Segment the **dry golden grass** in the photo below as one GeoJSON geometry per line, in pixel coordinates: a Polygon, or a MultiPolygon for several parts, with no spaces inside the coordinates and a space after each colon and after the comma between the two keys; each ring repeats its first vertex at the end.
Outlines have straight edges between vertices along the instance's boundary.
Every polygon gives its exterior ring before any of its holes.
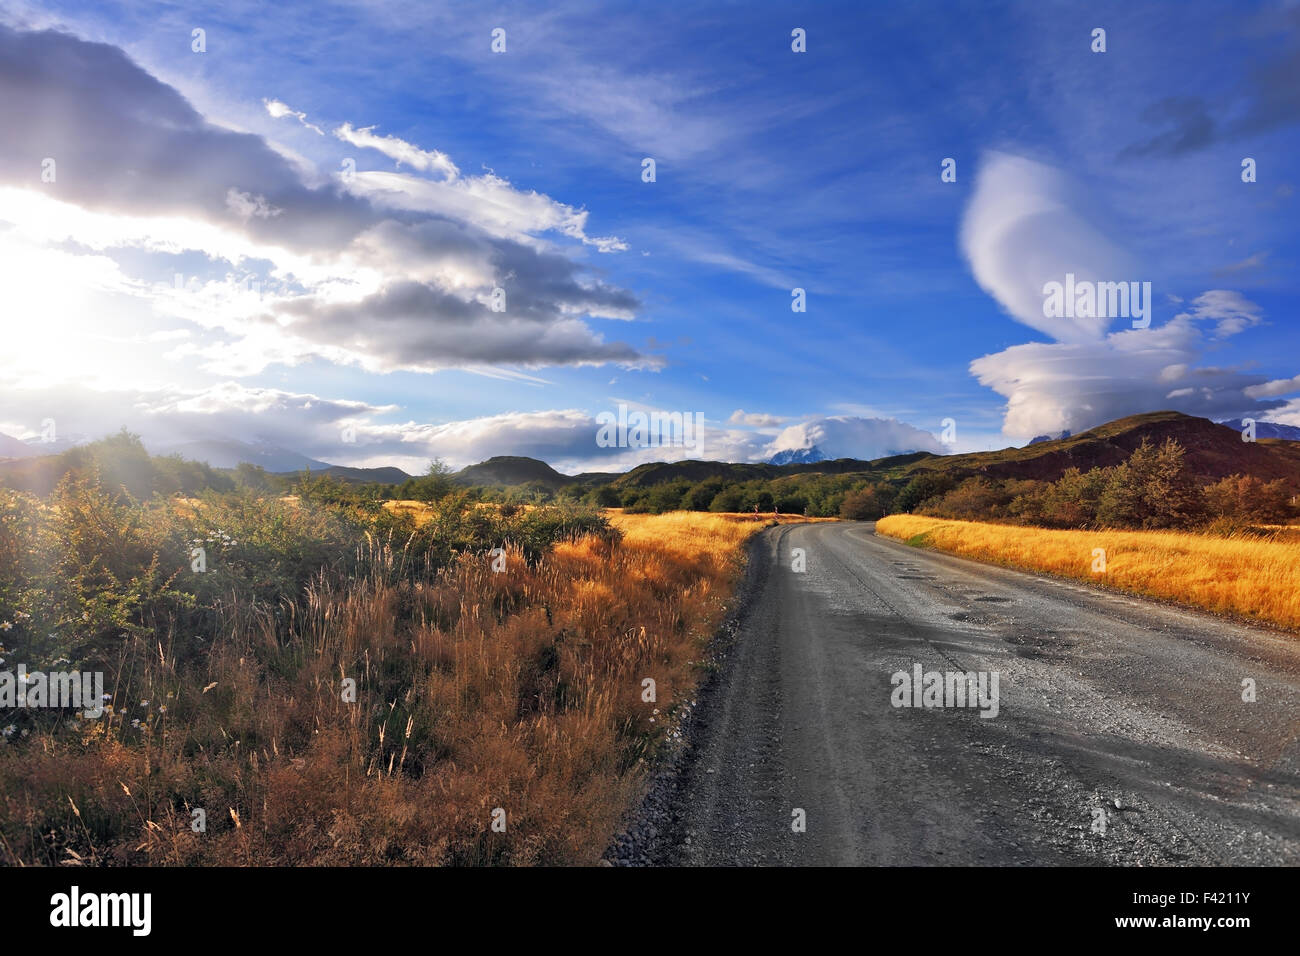
{"type": "Polygon", "coordinates": [[[422,525],[429,519],[431,513],[427,504],[414,500],[389,500],[384,502],[384,508],[396,514],[409,513],[418,524],[422,525]]]}
{"type": "Polygon", "coordinates": [[[839,520],[835,518],[815,518],[780,514],[775,520],[771,513],[722,513],[679,511],[658,515],[642,514],[629,514],[620,509],[605,509],[604,514],[625,534],[625,540],[642,541],[658,541],[662,544],[690,551],[699,547],[725,541],[738,546],[759,530],[777,524],[820,522],[839,520]],[[663,535],[673,535],[673,542],[663,542],[663,535]]]}
{"type": "Polygon", "coordinates": [[[625,543],[653,546],[680,556],[694,559],[702,555],[718,555],[722,553],[733,553],[755,533],[774,523],[770,515],[728,514],[682,511],[657,515],[625,513],[618,509],[610,509],[605,512],[613,525],[623,532],[625,543]]]}
{"type": "Polygon", "coordinates": [[[110,678],[113,716],[44,730],[0,747],[0,861],[12,864],[164,865],[589,864],[597,861],[642,785],[645,771],[698,686],[704,648],[721,622],[743,561],[743,543],[768,522],[741,515],[614,516],[622,541],[589,536],[558,544],[536,564],[510,549],[505,573],[494,573],[482,555],[468,554],[422,579],[397,575],[404,551],[370,543],[364,574],[347,580],[320,575],[298,601],[275,607],[225,606],[198,667],[177,661],[170,636],[122,645],[125,661],[110,678]],[[355,704],[339,694],[344,677],[357,681],[355,704]],[[506,832],[491,829],[494,808],[506,810],[506,832]],[[206,811],[206,833],[191,827],[196,808],[206,811]],[[642,699],[645,678],[655,680],[656,700],[642,699]],[[287,635],[274,621],[277,614],[290,615],[287,635]]]}
{"type": "Polygon", "coordinates": [[[1012,567],[1046,572],[1148,596],[1180,602],[1207,610],[1300,629],[1300,542],[1290,530],[1282,529],[1273,537],[1244,536],[1223,537],[1168,531],[1055,530],[930,518],[910,515],[893,515],[876,522],[876,532],[915,544],[1012,567]],[[1105,573],[1093,573],[1094,549],[1105,549],[1105,573]]]}
{"type": "MultiPolygon", "coordinates": [[[[395,514],[409,514],[418,525],[422,526],[432,517],[433,511],[427,503],[410,499],[391,499],[383,502],[383,508],[395,514]]],[[[498,504],[487,502],[476,502],[471,506],[478,509],[496,509],[502,507],[498,504]]],[[[530,504],[516,505],[517,510],[524,512],[535,510],[538,506],[530,504]]]]}

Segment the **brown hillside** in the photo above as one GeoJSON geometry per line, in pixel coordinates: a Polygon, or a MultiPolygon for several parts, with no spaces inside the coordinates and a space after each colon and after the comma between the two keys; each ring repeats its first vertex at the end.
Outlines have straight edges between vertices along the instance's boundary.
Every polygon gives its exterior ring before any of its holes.
{"type": "Polygon", "coordinates": [[[1122,418],[1066,439],[1043,442],[1021,448],[949,456],[918,463],[912,471],[929,470],[951,473],[955,476],[984,475],[993,478],[1055,480],[1071,467],[1086,471],[1094,467],[1108,467],[1124,462],[1145,437],[1157,445],[1172,437],[1185,447],[1187,465],[1197,478],[1208,483],[1235,473],[1252,475],[1266,481],[1283,478],[1300,491],[1300,443],[1274,439],[1243,442],[1239,432],[1205,419],[1167,410],[1122,418]]]}

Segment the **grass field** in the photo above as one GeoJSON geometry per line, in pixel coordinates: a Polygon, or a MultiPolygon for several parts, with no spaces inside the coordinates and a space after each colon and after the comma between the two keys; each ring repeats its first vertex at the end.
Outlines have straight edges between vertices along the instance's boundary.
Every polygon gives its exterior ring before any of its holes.
{"type": "MultiPolygon", "coordinates": [[[[354,537],[314,504],[263,500],[219,515],[233,548],[217,543],[204,582],[238,564],[260,588],[276,542],[295,555],[313,542],[331,554],[353,552],[344,569],[325,565],[296,587],[267,584],[254,600],[237,596],[235,587],[196,592],[201,632],[160,619],[156,627],[111,637],[106,679],[111,711],[96,721],[55,713],[17,715],[0,742],[0,861],[10,865],[592,864],[602,853],[701,679],[703,650],[723,618],[743,563],[743,544],[771,519],[717,514],[608,515],[614,534],[584,533],[556,540],[531,556],[508,544],[503,571],[493,571],[484,546],[427,563],[458,518],[454,508],[411,516],[429,547],[420,566],[405,531],[382,538],[364,529],[354,537]]],[[[141,519],[124,509],[124,524],[216,519],[226,504],[215,500],[200,507],[161,509],[141,519]]],[[[33,667],[49,664],[17,644],[10,647],[33,667]]],[[[81,522],[67,506],[42,520],[81,522]]],[[[140,563],[158,547],[141,548],[140,563]]]]}
{"type": "Polygon", "coordinates": [[[756,532],[774,524],[817,522],[838,520],[831,518],[810,518],[782,515],[775,519],[769,514],[762,515],[681,511],[657,515],[627,514],[617,509],[610,509],[605,512],[613,524],[624,532],[624,540],[630,543],[653,544],[686,558],[715,550],[719,547],[736,549],[756,532]]]}
{"type": "Polygon", "coordinates": [[[1270,536],[1245,535],[1229,537],[1162,531],[1089,531],[1053,530],[893,514],[875,523],[877,532],[913,544],[1017,568],[1047,572],[1147,596],[1180,602],[1207,610],[1300,630],[1300,542],[1292,529],[1278,529],[1270,536]],[[1105,571],[1094,571],[1094,549],[1105,550],[1105,571]]]}

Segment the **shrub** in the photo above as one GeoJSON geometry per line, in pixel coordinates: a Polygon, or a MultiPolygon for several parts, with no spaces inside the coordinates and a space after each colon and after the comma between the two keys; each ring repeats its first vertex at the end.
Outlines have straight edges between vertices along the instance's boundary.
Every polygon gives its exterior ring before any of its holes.
{"type": "Polygon", "coordinates": [[[653,486],[650,490],[647,498],[649,511],[657,514],[681,509],[684,495],[687,489],[687,484],[678,482],[672,482],[653,486]]]}
{"type": "Polygon", "coordinates": [[[622,506],[623,502],[618,490],[610,485],[603,485],[593,491],[590,495],[589,499],[596,508],[618,508],[622,506]]]}
{"type": "Polygon", "coordinates": [[[1267,483],[1253,476],[1232,475],[1206,487],[1204,491],[1207,510],[1210,515],[1219,516],[1243,524],[1255,523],[1266,524],[1283,523],[1291,517],[1290,494],[1284,478],[1267,483]]]}
{"type": "Polygon", "coordinates": [[[1146,438],[1124,463],[1111,469],[1098,501],[1096,519],[1099,525],[1119,527],[1164,528],[1186,527],[1202,519],[1205,513],[1203,497],[1186,467],[1184,449],[1176,440],[1168,439],[1157,449],[1146,438]]]}
{"type": "Polygon", "coordinates": [[[683,500],[683,507],[689,510],[698,511],[708,511],[715,496],[722,490],[723,484],[720,480],[707,480],[696,485],[687,492],[683,500]]]}
{"type": "Polygon", "coordinates": [[[900,492],[891,510],[910,513],[931,498],[942,495],[951,489],[954,483],[950,476],[929,472],[923,472],[912,479],[900,492]]]}
{"type": "Polygon", "coordinates": [[[709,505],[709,511],[717,513],[733,513],[742,511],[744,503],[744,491],[738,486],[731,486],[724,489],[716,494],[709,505]]]}
{"type": "Polygon", "coordinates": [[[875,520],[884,516],[892,503],[892,497],[885,486],[866,486],[845,494],[839,508],[839,516],[847,520],[875,520]]]}
{"type": "Polygon", "coordinates": [[[425,475],[408,480],[399,486],[398,493],[402,498],[424,502],[436,502],[454,493],[458,489],[452,477],[453,470],[439,459],[434,459],[430,464],[425,475]]]}

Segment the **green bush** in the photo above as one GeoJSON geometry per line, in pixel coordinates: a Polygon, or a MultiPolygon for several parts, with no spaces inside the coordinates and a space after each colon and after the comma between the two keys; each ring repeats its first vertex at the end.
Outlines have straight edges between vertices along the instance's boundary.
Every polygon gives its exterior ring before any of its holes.
{"type": "Polygon", "coordinates": [[[953,479],[947,475],[929,472],[923,472],[915,477],[902,489],[891,509],[909,514],[930,499],[945,494],[954,486],[953,479]]]}
{"type": "Polygon", "coordinates": [[[724,489],[716,494],[709,505],[709,511],[716,513],[733,513],[743,510],[744,498],[744,491],[738,486],[731,486],[724,489]]]}
{"type": "Polygon", "coordinates": [[[709,511],[713,498],[723,489],[723,482],[715,479],[701,482],[688,490],[682,501],[682,506],[688,510],[699,511],[709,511]]]}
{"type": "Polygon", "coordinates": [[[623,501],[618,490],[610,485],[603,485],[594,490],[590,495],[590,499],[593,505],[598,508],[618,508],[623,506],[623,501]]]}

